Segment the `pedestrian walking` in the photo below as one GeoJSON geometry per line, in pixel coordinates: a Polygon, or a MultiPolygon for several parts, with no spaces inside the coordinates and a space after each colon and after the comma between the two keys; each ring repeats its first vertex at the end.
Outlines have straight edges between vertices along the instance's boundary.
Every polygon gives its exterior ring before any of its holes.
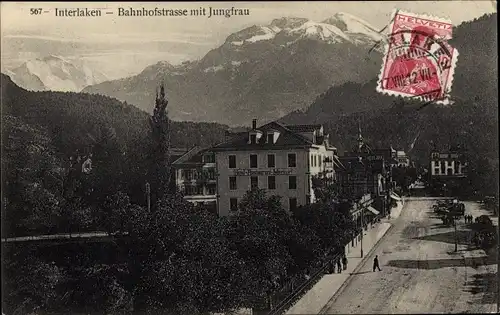
{"type": "Polygon", "coordinates": [[[347,265],[348,261],[346,256],[344,254],[342,261],[344,271],[345,270],[347,269],[347,265]]]}
{"type": "Polygon", "coordinates": [[[337,265],[338,273],[342,273],[342,267],[340,259],[337,261],[337,265]]]}
{"type": "Polygon", "coordinates": [[[381,270],[379,266],[378,255],[376,255],[373,262],[373,271],[374,273],[377,268],[379,272],[380,270],[381,272],[381,270]]]}

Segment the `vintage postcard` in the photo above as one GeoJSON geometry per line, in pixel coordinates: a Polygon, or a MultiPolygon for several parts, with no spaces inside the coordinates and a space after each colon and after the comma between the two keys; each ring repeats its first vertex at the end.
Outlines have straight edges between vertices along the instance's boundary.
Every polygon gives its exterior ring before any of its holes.
{"type": "Polygon", "coordinates": [[[1,2],[1,29],[2,215],[2,315],[35,314],[155,314],[180,315],[253,314],[257,315],[457,313],[498,313],[500,309],[498,274],[499,219],[498,58],[497,10],[495,1],[429,1],[171,2],[1,2]]]}

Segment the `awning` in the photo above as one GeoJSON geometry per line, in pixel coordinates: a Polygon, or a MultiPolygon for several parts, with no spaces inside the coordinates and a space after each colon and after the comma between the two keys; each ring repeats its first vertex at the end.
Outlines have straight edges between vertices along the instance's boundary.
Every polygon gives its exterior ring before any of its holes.
{"type": "Polygon", "coordinates": [[[402,199],[400,197],[393,193],[392,194],[391,192],[390,197],[396,200],[401,201],[402,199]]]}
{"type": "Polygon", "coordinates": [[[373,213],[373,214],[378,215],[380,212],[374,208],[370,206],[369,205],[366,209],[373,213]]]}

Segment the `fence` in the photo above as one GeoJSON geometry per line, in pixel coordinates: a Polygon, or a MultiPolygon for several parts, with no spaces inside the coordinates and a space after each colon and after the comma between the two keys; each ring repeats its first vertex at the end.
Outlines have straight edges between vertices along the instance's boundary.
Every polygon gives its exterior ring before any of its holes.
{"type": "Polygon", "coordinates": [[[271,305],[271,309],[268,313],[268,315],[279,315],[283,314],[294,304],[301,298],[321,279],[323,275],[329,272],[330,263],[340,259],[342,256],[339,252],[330,256],[328,256],[325,262],[311,273],[311,277],[307,280],[303,275],[299,275],[293,278],[280,290],[272,295],[270,299],[271,305]]]}

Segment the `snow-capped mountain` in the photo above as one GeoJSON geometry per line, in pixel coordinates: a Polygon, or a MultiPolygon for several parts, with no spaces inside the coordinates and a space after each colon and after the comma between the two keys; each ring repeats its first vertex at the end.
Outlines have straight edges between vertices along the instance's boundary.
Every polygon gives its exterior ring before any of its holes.
{"type": "Polygon", "coordinates": [[[339,85],[347,82],[362,83],[375,78],[380,70],[381,57],[379,51],[370,49],[383,37],[375,29],[366,22],[345,13],[339,13],[321,22],[312,21],[305,18],[291,17],[276,19],[265,25],[254,25],[229,35],[221,46],[208,52],[201,60],[174,66],[166,62],[160,62],[147,68],[136,76],[119,80],[106,82],[86,88],[84,92],[97,93],[115,97],[150,112],[154,105],[155,87],[163,80],[166,84],[170,99],[169,112],[172,118],[178,120],[203,121],[211,121],[234,125],[248,124],[255,117],[265,121],[275,119],[294,110],[305,108],[314,100],[316,96],[333,85],[339,85]]]}
{"type": "Polygon", "coordinates": [[[105,75],[96,70],[91,70],[90,67],[81,61],[73,60],[70,61],[58,56],[52,55],[27,61],[18,67],[10,70],[6,72],[16,84],[26,89],[36,91],[43,91],[47,90],[58,91],[69,91],[78,92],[87,86],[100,83],[108,79],[105,75]]]}

